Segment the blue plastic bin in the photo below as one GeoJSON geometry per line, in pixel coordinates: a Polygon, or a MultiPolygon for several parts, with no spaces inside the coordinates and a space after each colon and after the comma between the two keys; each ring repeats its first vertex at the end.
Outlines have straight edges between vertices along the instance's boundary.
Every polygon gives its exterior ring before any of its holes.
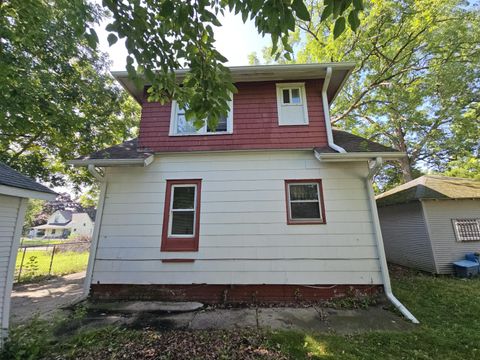
{"type": "Polygon", "coordinates": [[[477,262],[466,260],[462,260],[453,263],[455,274],[458,277],[464,278],[468,278],[479,275],[479,266],[480,264],[477,262]]]}

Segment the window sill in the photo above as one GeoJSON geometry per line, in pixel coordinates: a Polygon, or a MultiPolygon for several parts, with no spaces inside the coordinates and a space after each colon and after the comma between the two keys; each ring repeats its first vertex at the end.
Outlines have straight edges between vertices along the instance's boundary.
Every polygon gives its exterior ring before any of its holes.
{"type": "Polygon", "coordinates": [[[232,135],[233,133],[232,131],[228,132],[228,131],[226,132],[204,133],[186,134],[175,134],[169,133],[169,136],[174,137],[180,137],[197,136],[205,136],[224,135],[232,135]]]}
{"type": "Polygon", "coordinates": [[[179,259],[161,259],[162,263],[191,263],[195,262],[195,259],[183,259],[177,258],[179,259]]]}
{"type": "Polygon", "coordinates": [[[326,223],[326,221],[322,220],[317,221],[315,220],[303,220],[305,221],[299,220],[292,220],[288,219],[287,221],[287,225],[325,225],[326,223]]]}

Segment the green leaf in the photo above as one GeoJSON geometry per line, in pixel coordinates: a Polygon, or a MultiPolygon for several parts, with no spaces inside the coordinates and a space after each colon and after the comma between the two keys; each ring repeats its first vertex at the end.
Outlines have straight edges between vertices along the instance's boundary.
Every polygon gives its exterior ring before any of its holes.
{"type": "Polygon", "coordinates": [[[322,13],[320,22],[322,22],[326,20],[329,16],[333,14],[333,5],[327,5],[324,9],[322,13]]]}
{"type": "Polygon", "coordinates": [[[111,33],[110,33],[107,38],[107,40],[109,44],[109,46],[111,46],[117,42],[118,40],[117,36],[115,34],[111,33]]]}
{"type": "Polygon", "coordinates": [[[353,4],[355,8],[355,9],[360,10],[364,10],[363,0],[353,0],[353,4]]]}
{"type": "Polygon", "coordinates": [[[346,22],[344,16],[340,17],[336,20],[333,33],[334,33],[334,39],[338,38],[344,31],[346,22]]]}
{"type": "Polygon", "coordinates": [[[310,14],[305,4],[302,0],[293,0],[292,4],[292,8],[295,12],[296,16],[300,19],[306,21],[310,21],[310,14]]]}
{"type": "Polygon", "coordinates": [[[358,10],[353,10],[349,13],[348,20],[348,21],[352,30],[355,31],[357,30],[360,24],[360,21],[358,17],[358,10]]]}

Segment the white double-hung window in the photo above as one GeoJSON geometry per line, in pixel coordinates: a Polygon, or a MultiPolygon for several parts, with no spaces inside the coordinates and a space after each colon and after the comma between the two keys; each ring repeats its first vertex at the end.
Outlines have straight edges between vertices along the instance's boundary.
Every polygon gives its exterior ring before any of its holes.
{"type": "Polygon", "coordinates": [[[308,125],[309,121],[308,116],[306,96],[305,85],[304,83],[276,83],[277,93],[277,99],[278,121],[279,125],[308,125]]]}
{"type": "Polygon", "coordinates": [[[480,241],[480,219],[473,218],[469,219],[452,219],[452,221],[456,237],[458,242],[471,241],[480,241]]]}
{"type": "Polygon", "coordinates": [[[187,121],[185,114],[185,109],[180,108],[177,102],[173,100],[172,105],[170,127],[170,136],[195,135],[229,134],[233,133],[233,101],[229,101],[230,108],[229,113],[225,116],[219,119],[218,122],[214,128],[209,127],[207,119],[204,120],[204,126],[198,129],[196,127],[193,120],[187,121]]]}

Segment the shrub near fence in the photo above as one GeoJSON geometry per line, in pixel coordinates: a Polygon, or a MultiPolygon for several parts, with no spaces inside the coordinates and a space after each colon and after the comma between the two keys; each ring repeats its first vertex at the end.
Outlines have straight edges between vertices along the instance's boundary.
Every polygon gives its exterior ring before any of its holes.
{"type": "Polygon", "coordinates": [[[90,242],[80,239],[79,240],[60,243],[49,243],[47,239],[44,244],[20,246],[17,256],[16,263],[15,282],[31,282],[52,276],[59,276],[79,272],[85,270],[87,265],[90,242]]]}

